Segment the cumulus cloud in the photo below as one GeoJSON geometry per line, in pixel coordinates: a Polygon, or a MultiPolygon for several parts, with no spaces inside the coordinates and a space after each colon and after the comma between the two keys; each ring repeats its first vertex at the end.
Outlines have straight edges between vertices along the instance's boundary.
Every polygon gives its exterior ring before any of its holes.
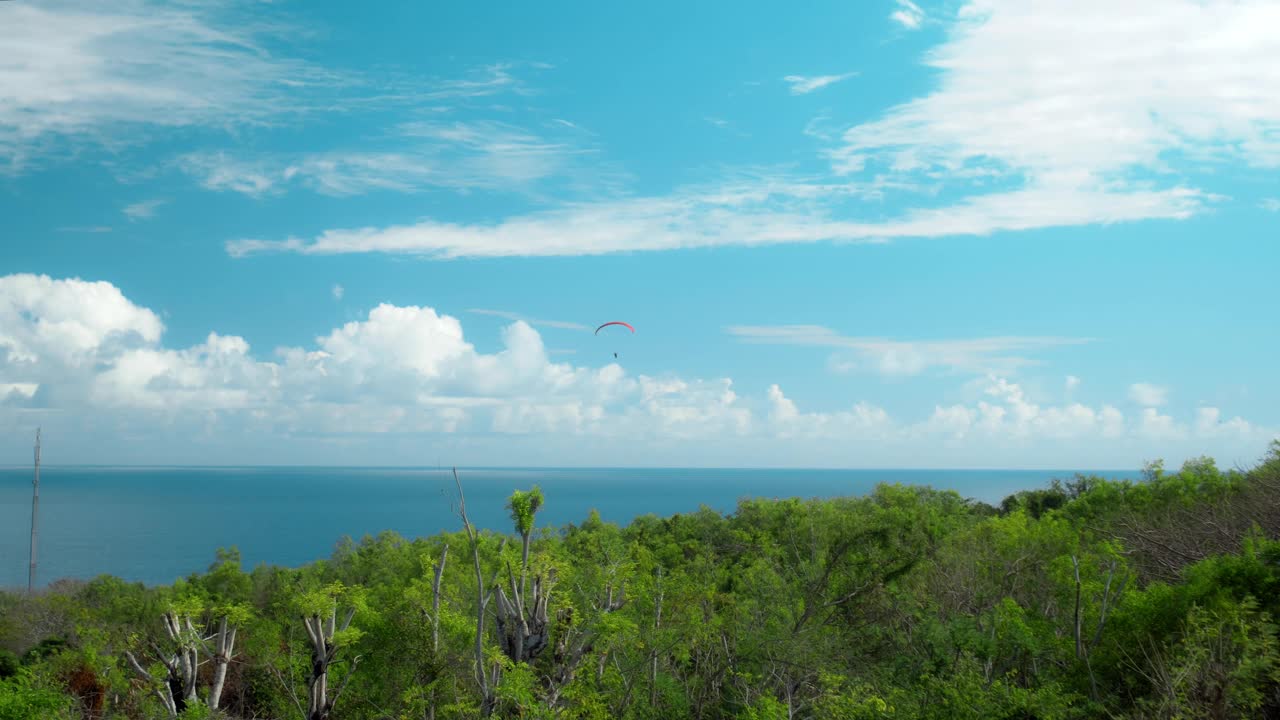
{"type": "Polygon", "coordinates": [[[1145,407],[1158,407],[1164,405],[1167,399],[1168,392],[1167,388],[1149,383],[1134,383],[1129,388],[1129,398],[1134,402],[1145,407]]]}
{"type": "Polygon", "coordinates": [[[27,274],[0,276],[0,350],[4,351],[11,368],[23,367],[32,370],[43,362],[67,366],[90,366],[118,350],[138,343],[156,343],[164,328],[158,316],[150,310],[133,304],[112,283],[83,281],[77,278],[65,280],[27,274]]]}
{"type": "MultiPolygon", "coordinates": [[[[316,336],[311,343],[256,352],[243,337],[215,332],[189,348],[166,347],[157,313],[135,304],[110,283],[29,275],[0,277],[0,421],[16,428],[36,422],[23,413],[60,413],[63,435],[106,438],[103,452],[156,445],[147,439],[170,433],[163,449],[180,463],[193,442],[226,443],[223,453],[272,438],[284,449],[357,449],[343,461],[360,462],[378,438],[417,438],[417,444],[447,435],[500,463],[536,456],[551,464],[624,458],[637,464],[688,463],[814,465],[916,465],[925,457],[938,464],[1039,464],[1064,452],[1111,453],[1135,466],[1147,452],[1134,443],[1179,443],[1197,454],[1216,447],[1256,452],[1276,432],[1205,406],[1187,423],[1148,407],[1130,420],[1112,405],[1044,404],[1007,376],[987,375],[971,402],[938,405],[924,418],[895,417],[882,407],[860,400],[833,410],[808,410],[787,396],[778,384],[741,394],[731,379],[632,374],[616,363],[594,368],[553,361],[537,330],[518,318],[502,329],[498,350],[482,353],[465,335],[461,320],[430,307],[380,304],[359,318],[316,336]]],[[[279,454],[258,458],[279,463],[279,454]]]]}

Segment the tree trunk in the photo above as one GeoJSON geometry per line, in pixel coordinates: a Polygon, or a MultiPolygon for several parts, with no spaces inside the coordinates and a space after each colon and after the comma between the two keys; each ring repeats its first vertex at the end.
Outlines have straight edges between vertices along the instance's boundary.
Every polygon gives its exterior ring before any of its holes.
{"type": "Polygon", "coordinates": [[[228,619],[225,615],[220,618],[218,631],[216,635],[215,648],[213,659],[215,664],[213,679],[209,694],[209,707],[215,710],[219,708],[228,666],[234,651],[235,640],[237,631],[235,627],[228,628],[228,619]]]}
{"type": "Polygon", "coordinates": [[[334,644],[334,635],[347,629],[355,613],[354,607],[348,611],[341,625],[337,624],[336,605],[331,611],[327,620],[318,614],[304,617],[304,625],[312,644],[312,660],[311,671],[308,683],[308,703],[307,720],[329,720],[332,710],[346,685],[353,675],[359,660],[358,655],[353,661],[345,676],[332,697],[328,695],[328,678],[330,666],[335,661],[338,649],[334,644]]]}
{"type": "Polygon", "coordinates": [[[162,685],[155,685],[155,679],[139,662],[132,652],[125,651],[126,658],[132,668],[138,676],[152,685],[152,690],[160,700],[170,717],[176,717],[179,711],[175,703],[174,695],[170,690],[167,681],[162,685]]]}
{"type": "Polygon", "coordinates": [[[655,632],[654,646],[651,650],[650,683],[650,707],[655,707],[657,703],[657,673],[658,669],[657,634],[661,627],[662,606],[664,593],[662,586],[662,569],[660,566],[657,570],[657,590],[654,628],[655,632]]]}
{"type": "MultiPolygon", "coordinates": [[[[433,663],[435,662],[439,652],[440,586],[448,552],[448,545],[445,544],[435,570],[433,582],[432,643],[433,663]]],[[[436,712],[436,688],[433,684],[426,714],[426,720],[435,720],[436,712]]]]}
{"type": "MultiPolygon", "coordinates": [[[[481,717],[490,717],[496,705],[496,698],[485,667],[483,648],[484,620],[487,607],[493,593],[489,588],[496,584],[497,570],[489,585],[485,586],[481,564],[478,533],[470,522],[465,509],[465,498],[456,468],[452,470],[459,495],[459,514],[462,520],[472,548],[473,561],[477,585],[477,604],[476,631],[474,645],[475,676],[481,692],[481,717]]],[[[507,540],[503,539],[497,554],[500,556],[507,540]]]]}

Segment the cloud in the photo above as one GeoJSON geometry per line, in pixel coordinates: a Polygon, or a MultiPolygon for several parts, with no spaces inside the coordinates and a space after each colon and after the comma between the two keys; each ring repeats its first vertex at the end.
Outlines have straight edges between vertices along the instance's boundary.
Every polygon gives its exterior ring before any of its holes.
{"type": "Polygon", "coordinates": [[[57,232],[77,233],[98,234],[108,233],[112,232],[112,227],[108,226],[67,226],[55,228],[57,232]]]}
{"type": "Polygon", "coordinates": [[[1145,407],[1159,407],[1166,403],[1168,392],[1167,388],[1147,383],[1134,383],[1129,388],[1129,398],[1134,402],[1145,407]]]}
{"type": "Polygon", "coordinates": [[[1065,381],[1065,387],[1067,392],[1071,392],[1080,385],[1081,381],[1079,377],[1072,375],[1067,375],[1065,381]]]}
{"type": "Polygon", "coordinates": [[[953,439],[1002,437],[1008,440],[1023,442],[1038,438],[1044,440],[1067,440],[1088,437],[1099,439],[1117,439],[1127,434],[1123,414],[1111,405],[1092,407],[1077,403],[1058,406],[1043,406],[1031,400],[1020,385],[992,375],[983,391],[992,401],[979,401],[974,405],[937,406],[929,419],[913,428],[914,432],[942,432],[953,439]]]}
{"type": "Polygon", "coordinates": [[[854,360],[840,359],[833,360],[833,370],[869,369],[887,375],[915,375],[935,367],[953,371],[982,373],[1011,371],[1037,362],[1018,353],[1028,351],[1090,342],[1089,338],[1035,337],[992,337],[955,340],[907,341],[873,337],[858,337],[844,336],[826,327],[806,325],[782,325],[778,326],[732,326],[726,329],[729,334],[746,343],[834,348],[854,355],[854,360]]]}
{"type": "Polygon", "coordinates": [[[67,1],[44,3],[6,3],[0,10],[0,167],[17,172],[44,155],[62,154],[60,142],[115,147],[148,135],[137,128],[229,127],[271,123],[307,108],[311,89],[344,84],[341,78],[296,59],[274,56],[263,47],[262,39],[280,29],[260,21],[248,21],[226,6],[195,1],[172,6],[140,0],[105,3],[67,1]]]}
{"type": "Polygon", "coordinates": [[[1263,209],[1272,212],[1280,212],[1280,198],[1269,198],[1262,201],[1259,206],[1263,209]]]}
{"type": "Polygon", "coordinates": [[[1219,408],[1213,407],[1202,407],[1197,409],[1196,418],[1194,427],[1197,435],[1203,437],[1232,436],[1246,436],[1253,434],[1254,428],[1242,418],[1237,416],[1225,421],[1221,420],[1221,412],[1219,408]]]}
{"type": "Polygon", "coordinates": [[[414,122],[401,124],[393,134],[394,151],[340,150],[321,152],[258,155],[250,159],[219,152],[192,152],[177,159],[176,166],[210,190],[236,192],[254,197],[281,193],[291,186],[300,185],[320,194],[336,197],[353,196],[377,191],[418,192],[435,188],[505,190],[519,189],[556,175],[588,172],[574,164],[574,159],[591,151],[574,146],[569,140],[551,141],[507,123],[476,121],[445,123],[414,122]]]}
{"type": "Polygon", "coordinates": [[[531,319],[515,312],[489,309],[467,309],[468,313],[498,317],[512,321],[521,321],[535,327],[541,326],[555,328],[587,331],[592,329],[585,324],[568,321],[546,320],[531,319]]]}
{"type": "Polygon", "coordinates": [[[342,300],[344,295],[345,291],[344,287],[340,284],[334,284],[331,289],[331,294],[335,300],[342,300]]]}
{"type": "Polygon", "coordinates": [[[31,366],[50,362],[62,366],[90,366],[101,359],[99,353],[110,353],[137,342],[153,343],[159,340],[163,326],[158,316],[150,310],[133,304],[114,285],[104,282],[86,282],[78,279],[56,280],[44,275],[19,274],[0,277],[0,349],[8,359],[10,369],[23,368],[25,372],[35,372],[31,366]]]}
{"type": "Polygon", "coordinates": [[[404,438],[395,462],[409,462],[425,449],[471,448],[468,461],[517,464],[538,457],[543,464],[590,463],[853,466],[1066,465],[1102,458],[1135,467],[1152,452],[1258,452],[1276,432],[1237,417],[1224,421],[1218,408],[1201,408],[1189,423],[1148,408],[1131,420],[1111,405],[1044,404],[1006,377],[991,374],[981,383],[979,399],[969,403],[939,405],[922,417],[896,417],[883,407],[855,399],[834,410],[806,410],[776,384],[742,393],[732,379],[630,374],[616,363],[594,368],[553,361],[537,330],[518,319],[502,329],[497,351],[481,353],[468,339],[458,319],[429,307],[382,304],[302,345],[255,352],[244,338],[213,331],[192,347],[167,347],[157,313],[135,304],[110,283],[14,274],[0,280],[0,423],[26,429],[35,411],[54,435],[77,438],[77,448],[100,448],[80,461],[103,462],[145,451],[150,461],[191,462],[234,456],[257,462],[324,461],[388,462],[387,450],[404,438]],[[267,448],[256,455],[244,456],[249,447],[267,448]]]}
{"type": "Polygon", "coordinates": [[[755,246],[825,242],[882,242],[893,238],[974,235],[1055,225],[1071,226],[1099,221],[1118,222],[1154,217],[1183,218],[1191,216],[1204,199],[1194,191],[1138,192],[1112,194],[1032,188],[986,197],[945,209],[915,210],[896,220],[866,223],[832,219],[827,204],[839,199],[882,197],[884,189],[874,184],[830,184],[760,180],[705,188],[690,188],[665,196],[571,203],[555,209],[485,223],[463,224],[428,219],[414,224],[327,230],[310,239],[292,237],[282,240],[246,238],[227,241],[226,251],[236,257],[273,252],[312,254],[382,253],[419,255],[436,258],[570,256],[728,246],[755,246]]]}
{"type": "MultiPolygon", "coordinates": [[[[962,6],[945,42],[928,53],[927,64],[940,73],[934,90],[845,131],[841,143],[829,152],[835,171],[851,174],[874,172],[905,180],[932,178],[948,191],[970,194],[962,206],[977,210],[978,224],[986,224],[1032,197],[1046,210],[1068,197],[1073,223],[1113,222],[1121,218],[1183,218],[1199,210],[1209,194],[1180,184],[1188,172],[1226,161],[1267,169],[1280,165],[1280,97],[1270,89],[1280,83],[1280,39],[1268,30],[1280,22],[1280,6],[1265,2],[1149,0],[1121,7],[1104,1],[1027,3],[1016,0],[974,0],[962,6]]],[[[1064,218],[1051,210],[1039,218],[1027,215],[1024,229],[1062,225],[1064,218]]]]}
{"type": "Polygon", "coordinates": [[[784,81],[790,84],[790,92],[794,95],[808,94],[857,75],[857,72],[850,72],[838,75],[808,76],[790,75],[783,78],[784,81]]]}
{"type": "Polygon", "coordinates": [[[160,199],[154,199],[128,205],[122,210],[123,214],[132,221],[153,218],[157,209],[167,201],[160,199]]]}
{"type": "MultiPolygon", "coordinates": [[[[525,95],[533,93],[511,71],[516,67],[516,63],[493,63],[473,70],[470,77],[435,81],[429,88],[415,93],[421,100],[447,100],[483,98],[509,92],[525,95]]],[[[534,63],[530,66],[540,69],[550,69],[550,65],[534,63]]]]}
{"type": "Polygon", "coordinates": [[[924,12],[920,7],[910,0],[895,0],[898,9],[891,13],[890,19],[902,26],[910,30],[915,30],[920,28],[925,16],[924,12]]]}

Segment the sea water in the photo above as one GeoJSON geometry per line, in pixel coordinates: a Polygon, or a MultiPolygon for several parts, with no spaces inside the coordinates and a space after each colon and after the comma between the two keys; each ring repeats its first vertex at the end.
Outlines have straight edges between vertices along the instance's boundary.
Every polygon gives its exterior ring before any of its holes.
{"type": "MultiPolygon", "coordinates": [[[[150,584],[165,583],[207,568],[219,547],[238,547],[247,570],[260,563],[296,566],[328,556],[343,535],[358,539],[389,529],[409,538],[460,529],[455,486],[447,468],[206,467],[47,467],[41,470],[37,582],[41,585],[60,578],[89,578],[105,573],[150,584]]],[[[825,497],[866,494],[881,482],[931,486],[994,504],[1007,495],[1075,475],[1071,470],[900,470],[666,469],[521,469],[460,468],[468,514],[477,526],[502,530],[511,528],[504,502],[511,491],[540,485],[547,503],[538,516],[539,526],[581,523],[593,508],[606,520],[624,524],[643,514],[669,515],[696,511],[702,506],[730,513],[740,498],[825,497]]],[[[26,586],[29,553],[32,469],[0,467],[0,588],[26,586]]],[[[1133,479],[1138,471],[1088,471],[1105,477],[1133,479]]]]}

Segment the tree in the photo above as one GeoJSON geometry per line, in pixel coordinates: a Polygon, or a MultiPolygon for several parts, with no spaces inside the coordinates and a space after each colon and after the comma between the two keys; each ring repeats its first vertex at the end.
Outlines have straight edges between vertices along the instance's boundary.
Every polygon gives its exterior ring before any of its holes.
{"type": "Polygon", "coordinates": [[[339,583],[333,583],[323,589],[306,593],[299,598],[298,605],[311,648],[311,659],[306,716],[307,720],[329,720],[334,707],[353,676],[362,656],[356,655],[346,662],[348,666],[345,674],[333,693],[329,694],[329,677],[332,666],[339,663],[338,654],[359,640],[363,632],[350,625],[357,612],[365,609],[364,590],[357,587],[348,588],[339,583]],[[341,609],[342,619],[338,620],[341,609]]]}

